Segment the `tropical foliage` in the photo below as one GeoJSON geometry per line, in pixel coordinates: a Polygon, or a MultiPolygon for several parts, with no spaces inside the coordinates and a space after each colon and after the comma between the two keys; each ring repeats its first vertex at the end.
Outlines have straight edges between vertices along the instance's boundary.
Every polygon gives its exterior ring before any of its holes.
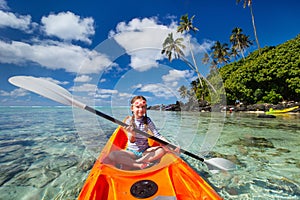
{"type": "Polygon", "coordinates": [[[220,64],[229,62],[230,58],[229,57],[229,48],[227,43],[223,43],[223,44],[218,41],[216,41],[214,45],[213,45],[211,49],[212,51],[212,57],[215,62],[216,63],[220,63],[220,64]]]}
{"type": "Polygon", "coordinates": [[[194,95],[199,100],[205,100],[209,101],[213,104],[218,103],[225,103],[225,92],[223,83],[222,78],[218,72],[219,68],[228,63],[234,58],[236,58],[241,54],[245,60],[244,54],[246,50],[252,43],[248,36],[242,33],[242,29],[237,27],[232,30],[232,34],[229,39],[231,43],[231,49],[227,43],[221,43],[220,41],[216,41],[209,51],[209,52],[205,53],[202,59],[202,63],[206,65],[206,64],[210,64],[210,78],[209,80],[199,77],[199,79],[192,82],[190,91],[185,95],[181,97],[185,98],[192,99],[190,95],[194,95]],[[208,91],[208,84],[209,86],[213,85],[215,95],[213,95],[208,91]],[[200,84],[201,88],[196,86],[200,84]]]}
{"type": "Polygon", "coordinates": [[[232,44],[232,46],[231,51],[232,51],[231,55],[235,57],[240,53],[241,53],[243,58],[245,58],[244,53],[244,51],[248,48],[253,44],[249,37],[250,36],[245,35],[242,33],[242,29],[238,27],[237,27],[232,30],[232,34],[230,37],[230,41],[232,44]]]}
{"type": "MultiPolygon", "coordinates": [[[[260,102],[269,103],[277,103],[286,100],[291,100],[300,101],[300,34],[295,38],[275,47],[266,47],[261,49],[261,54],[260,56],[258,50],[253,52],[244,59],[226,65],[219,69],[219,72],[223,80],[226,93],[227,100],[229,104],[234,103],[237,99],[245,103],[251,104],[260,102]]],[[[215,74],[211,74],[208,78],[210,80],[214,79],[215,74]]]]}
{"type": "MultiPolygon", "coordinates": [[[[248,36],[242,33],[242,29],[237,27],[232,30],[232,34],[229,39],[231,46],[226,43],[216,41],[209,51],[204,56],[201,61],[205,64],[211,64],[211,69],[210,73],[206,78],[199,73],[199,70],[193,54],[190,41],[187,43],[190,48],[190,53],[192,57],[192,62],[188,61],[185,56],[183,49],[186,48],[182,43],[184,42],[183,38],[174,39],[171,32],[163,43],[163,48],[161,53],[166,55],[170,61],[174,58],[183,60],[189,67],[195,71],[198,76],[197,80],[192,81],[190,90],[183,85],[179,90],[182,98],[186,98],[190,101],[200,101],[205,100],[211,103],[223,103],[226,91],[226,99],[228,104],[233,104],[237,99],[246,104],[263,103],[277,103],[282,101],[291,100],[300,101],[300,33],[296,38],[275,47],[274,46],[261,48],[245,56],[246,49],[252,45],[252,42],[248,36]],[[243,59],[232,62],[241,54],[243,59]],[[209,90],[213,88],[213,93],[218,95],[213,95],[209,90]],[[213,96],[220,96],[216,98],[213,96]]],[[[195,32],[199,30],[192,24],[194,16],[189,19],[187,14],[181,17],[180,27],[176,31],[182,33],[191,31],[195,32]]],[[[252,14],[252,0],[244,0],[244,6],[249,5],[252,14]]],[[[258,38],[255,34],[257,44],[259,48],[258,38]]],[[[255,23],[253,25],[255,30],[255,23]]]]}

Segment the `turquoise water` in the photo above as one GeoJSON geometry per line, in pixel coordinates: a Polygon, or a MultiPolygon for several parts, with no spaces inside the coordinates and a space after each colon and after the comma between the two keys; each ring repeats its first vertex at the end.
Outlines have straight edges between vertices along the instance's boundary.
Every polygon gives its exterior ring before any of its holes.
{"type": "MultiPolygon", "coordinates": [[[[162,134],[172,142],[193,153],[206,155],[208,159],[212,157],[223,157],[236,163],[237,169],[233,171],[216,173],[209,171],[205,165],[199,161],[182,155],[185,160],[211,183],[224,199],[300,199],[300,114],[280,115],[275,118],[257,118],[257,114],[235,113],[229,114],[217,113],[162,112],[149,110],[148,115],[152,118],[162,134]]],[[[117,126],[109,121],[97,117],[92,114],[69,107],[0,107],[0,169],[1,173],[0,186],[0,199],[76,199],[94,161],[111,134],[117,126]]],[[[121,120],[130,113],[127,108],[97,108],[105,113],[121,120]]]]}

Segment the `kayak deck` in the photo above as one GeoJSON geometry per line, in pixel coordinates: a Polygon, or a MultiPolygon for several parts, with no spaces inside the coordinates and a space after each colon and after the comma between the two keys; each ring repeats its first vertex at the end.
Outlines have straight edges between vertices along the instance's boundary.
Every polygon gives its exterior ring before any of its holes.
{"type": "Polygon", "coordinates": [[[141,170],[124,170],[120,169],[107,157],[111,151],[126,148],[127,139],[126,135],[122,128],[118,127],[102,151],[98,159],[95,163],[79,195],[78,199],[83,200],[94,200],[98,199],[105,200],[130,200],[143,199],[147,200],[154,199],[176,200],[185,199],[207,199],[222,199],[206,181],[202,178],[186,163],[179,157],[172,153],[166,153],[161,159],[159,163],[149,168],[141,170]]]}

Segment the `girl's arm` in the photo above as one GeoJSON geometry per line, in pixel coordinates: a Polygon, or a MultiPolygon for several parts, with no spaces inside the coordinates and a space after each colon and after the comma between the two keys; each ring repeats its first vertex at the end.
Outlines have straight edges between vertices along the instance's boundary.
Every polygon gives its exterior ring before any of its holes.
{"type": "Polygon", "coordinates": [[[129,125],[125,127],[126,134],[128,139],[131,143],[134,143],[135,141],[135,132],[132,130],[134,129],[132,125],[129,124],[131,124],[131,120],[132,118],[128,116],[124,121],[124,122],[129,125]]]}
{"type": "Polygon", "coordinates": [[[148,117],[148,127],[150,130],[154,135],[154,136],[167,142],[169,142],[168,140],[159,133],[155,125],[152,120],[148,117]]]}
{"type": "Polygon", "coordinates": [[[125,129],[127,133],[128,140],[132,143],[135,142],[135,134],[137,134],[133,131],[133,127],[131,126],[127,126],[125,129]]]}

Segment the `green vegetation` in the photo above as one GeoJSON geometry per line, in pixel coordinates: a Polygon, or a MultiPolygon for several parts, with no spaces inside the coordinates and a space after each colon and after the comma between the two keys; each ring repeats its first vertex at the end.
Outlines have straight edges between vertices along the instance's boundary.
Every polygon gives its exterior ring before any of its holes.
{"type": "MultiPolygon", "coordinates": [[[[300,33],[297,37],[282,44],[275,47],[266,47],[261,49],[261,55],[258,51],[255,51],[243,59],[229,64],[222,67],[218,70],[223,80],[226,93],[227,103],[232,105],[237,99],[247,104],[262,103],[271,103],[275,104],[284,100],[288,101],[291,100],[300,101],[300,33]]],[[[215,74],[210,74],[207,80],[213,81],[215,74]]]]}
{"type": "Polygon", "coordinates": [[[216,63],[220,64],[229,62],[228,58],[226,61],[219,59],[213,55],[216,49],[214,45],[212,48],[212,58],[213,58],[211,71],[206,80],[202,79],[202,87],[198,80],[196,80],[191,83],[191,89],[189,90],[184,86],[179,89],[182,98],[187,98],[191,101],[195,101],[194,97],[200,101],[204,99],[214,104],[220,102],[220,99],[216,99],[212,100],[207,85],[207,81],[214,86],[218,94],[223,94],[222,90],[225,88],[227,104],[234,104],[237,99],[246,104],[267,103],[276,104],[283,101],[300,101],[300,33],[297,37],[282,44],[275,47],[266,47],[259,50],[253,52],[244,58],[238,60],[219,68],[216,67],[216,63]],[[223,80],[223,86],[220,82],[221,77],[223,80]]]}
{"type": "MultiPolygon", "coordinates": [[[[183,99],[188,99],[189,102],[201,101],[206,100],[212,104],[223,103],[226,95],[227,104],[233,104],[237,99],[245,104],[266,103],[276,104],[282,101],[300,101],[300,33],[296,38],[277,46],[260,48],[258,41],[252,10],[252,1],[248,0],[244,0],[244,7],[248,6],[250,8],[255,36],[258,49],[245,57],[244,52],[253,44],[247,35],[243,34],[241,28],[237,27],[232,30],[232,34],[229,39],[231,44],[230,49],[228,44],[217,41],[211,48],[209,53],[205,53],[202,59],[203,64],[210,64],[211,72],[206,78],[201,74],[193,53],[191,46],[190,36],[187,42],[192,59],[192,63],[187,59],[183,50],[187,47],[183,45],[184,37],[174,38],[171,32],[165,40],[161,53],[166,55],[170,62],[174,59],[179,59],[186,63],[198,76],[198,79],[191,83],[191,88],[189,89],[184,86],[180,87],[179,91],[183,99]],[[229,63],[235,59],[242,54],[242,59],[229,63]]],[[[190,19],[187,14],[181,17],[177,32],[183,35],[188,33],[192,30],[195,34],[198,30],[193,24],[194,15],[190,19]]],[[[240,0],[235,1],[240,4],[240,0]]]]}

